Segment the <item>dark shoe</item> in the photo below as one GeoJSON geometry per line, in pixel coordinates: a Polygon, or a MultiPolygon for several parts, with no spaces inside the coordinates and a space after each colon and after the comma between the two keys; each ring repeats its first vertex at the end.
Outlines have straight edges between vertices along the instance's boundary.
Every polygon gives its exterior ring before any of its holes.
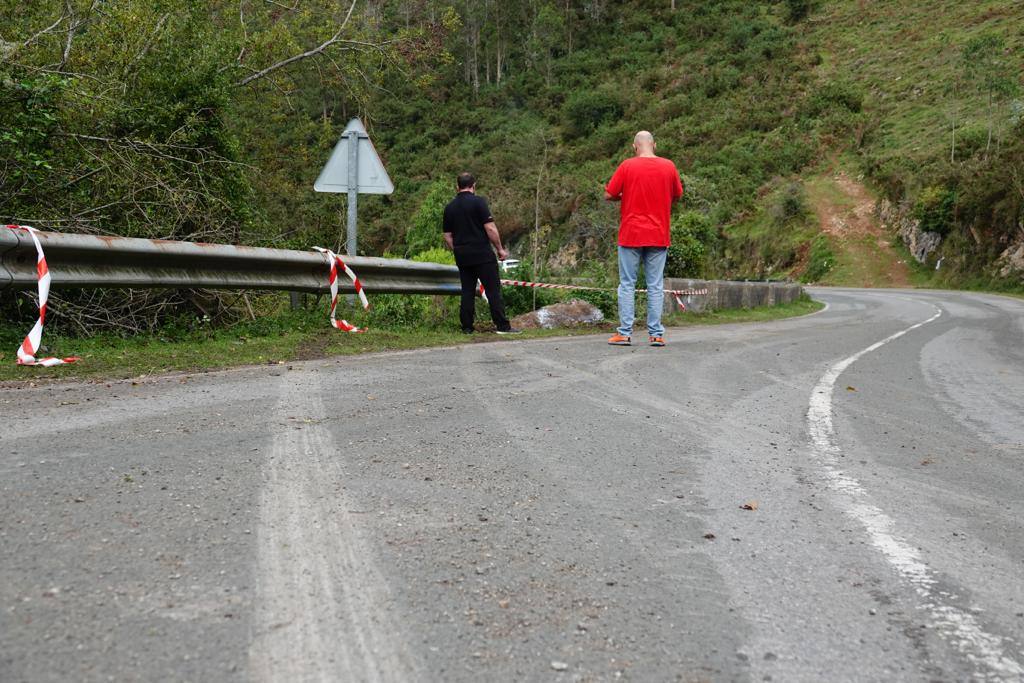
{"type": "Polygon", "coordinates": [[[475,330],[471,329],[463,329],[460,331],[464,334],[473,334],[475,330]]]}
{"type": "Polygon", "coordinates": [[[510,328],[506,330],[497,330],[496,333],[500,335],[517,335],[522,333],[522,330],[514,328],[510,328]]]}

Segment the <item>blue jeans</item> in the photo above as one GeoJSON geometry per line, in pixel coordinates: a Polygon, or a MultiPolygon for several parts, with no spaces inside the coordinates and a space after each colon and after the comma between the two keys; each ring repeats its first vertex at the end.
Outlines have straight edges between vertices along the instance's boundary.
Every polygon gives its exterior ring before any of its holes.
{"type": "Polygon", "coordinates": [[[618,289],[618,303],[620,322],[618,333],[624,336],[631,336],[635,314],[635,287],[641,260],[643,263],[647,286],[647,324],[649,336],[664,336],[664,328],[661,322],[664,296],[664,281],[663,274],[667,256],[667,247],[628,247],[618,246],[618,255],[620,283],[618,289]]]}

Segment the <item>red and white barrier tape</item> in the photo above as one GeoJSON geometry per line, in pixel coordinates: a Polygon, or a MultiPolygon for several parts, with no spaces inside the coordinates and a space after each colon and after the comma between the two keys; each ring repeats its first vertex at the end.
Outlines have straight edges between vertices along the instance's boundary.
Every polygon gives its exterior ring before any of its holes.
{"type": "MultiPolygon", "coordinates": [[[[511,280],[501,280],[501,285],[537,288],[543,288],[577,290],[596,291],[615,291],[610,289],[584,286],[511,280]]],[[[683,311],[687,310],[686,306],[681,297],[686,296],[708,295],[708,288],[700,289],[672,290],[662,290],[667,294],[673,295],[677,304],[683,311]]],[[[478,283],[478,289],[481,296],[486,300],[486,296],[484,292],[482,284],[478,283]]],[[[646,289],[640,289],[636,292],[646,292],[646,289]]]]}
{"type": "Polygon", "coordinates": [[[329,282],[331,294],[330,315],[330,321],[333,327],[344,331],[357,333],[364,332],[367,328],[359,328],[343,319],[339,320],[335,317],[338,299],[338,266],[340,266],[352,281],[356,292],[364,308],[369,310],[369,304],[361,283],[356,275],[342,259],[330,250],[318,247],[312,248],[326,255],[330,264],[329,282]]]}
{"type": "MultiPolygon", "coordinates": [[[[543,288],[596,291],[614,291],[613,289],[574,285],[548,283],[544,283],[502,279],[501,285],[537,288],[543,288]]],[[[705,288],[702,289],[695,289],[675,290],[665,289],[663,293],[675,295],[676,297],[683,296],[706,295],[709,291],[705,288]]],[[[636,292],[642,293],[648,290],[639,288],[636,292]]]]}
{"type": "Polygon", "coordinates": [[[41,338],[46,315],[48,298],[51,278],[41,244],[36,234],[36,230],[28,226],[8,225],[6,227],[15,231],[24,231],[28,233],[36,247],[39,306],[39,316],[33,328],[25,338],[17,353],[17,364],[23,365],[48,367],[78,361],[77,357],[58,358],[54,357],[34,358],[41,344],[41,338]]]}

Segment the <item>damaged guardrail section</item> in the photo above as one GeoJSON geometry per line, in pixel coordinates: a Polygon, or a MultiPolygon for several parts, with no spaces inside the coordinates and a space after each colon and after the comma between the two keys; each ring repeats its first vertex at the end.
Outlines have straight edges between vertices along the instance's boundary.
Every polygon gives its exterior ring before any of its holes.
{"type": "MultiPolygon", "coordinates": [[[[266,289],[321,293],[329,291],[329,264],[324,255],[316,252],[133,238],[39,232],[38,236],[45,252],[54,288],[99,288],[103,287],[160,288],[266,289]]],[[[387,293],[456,295],[461,290],[456,266],[384,258],[348,256],[345,260],[357,273],[368,292],[387,293]]],[[[37,285],[36,251],[27,232],[0,229],[0,289],[32,289],[37,285]]],[[[341,283],[341,292],[354,292],[352,283],[341,283]]]]}

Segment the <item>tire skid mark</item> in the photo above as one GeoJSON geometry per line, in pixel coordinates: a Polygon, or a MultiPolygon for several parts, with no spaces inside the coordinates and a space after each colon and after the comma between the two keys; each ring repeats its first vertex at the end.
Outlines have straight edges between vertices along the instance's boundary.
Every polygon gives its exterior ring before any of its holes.
{"type": "Polygon", "coordinates": [[[814,453],[821,466],[828,487],[837,494],[838,508],[864,528],[871,542],[903,579],[910,583],[922,601],[922,607],[930,614],[935,630],[950,643],[973,665],[984,670],[978,672],[978,678],[996,680],[1024,676],[1024,666],[1012,656],[1014,643],[986,631],[974,615],[950,602],[956,597],[941,588],[933,571],[922,559],[919,551],[897,535],[895,521],[870,501],[866,490],[857,480],[840,469],[838,459],[841,453],[834,427],[832,401],[836,381],[842,373],[862,357],[938,319],[943,311],[929,303],[936,312],[929,318],[891,335],[832,365],[818,381],[811,395],[807,414],[809,431],[814,453]]]}
{"type": "Polygon", "coordinates": [[[416,663],[401,632],[388,613],[387,586],[349,510],[351,506],[340,489],[343,474],[338,459],[340,454],[321,418],[328,415],[316,373],[306,378],[291,372],[282,383],[276,421],[287,423],[275,429],[271,454],[263,466],[264,479],[260,493],[255,621],[249,653],[250,678],[260,681],[397,681],[418,679],[416,663]],[[297,414],[309,419],[299,426],[286,420],[297,414]]]}

